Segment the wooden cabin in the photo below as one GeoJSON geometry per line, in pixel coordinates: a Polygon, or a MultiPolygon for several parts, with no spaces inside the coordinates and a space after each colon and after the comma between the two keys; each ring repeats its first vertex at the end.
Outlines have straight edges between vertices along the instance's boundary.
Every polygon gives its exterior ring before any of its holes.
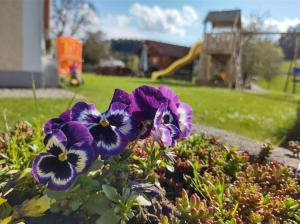
{"type": "MultiPolygon", "coordinates": [[[[137,51],[140,57],[140,68],[143,73],[148,77],[150,77],[153,71],[162,70],[166,68],[175,61],[185,56],[189,52],[190,48],[188,47],[159,42],[150,40],[145,40],[142,44],[137,51]]],[[[191,80],[192,76],[193,64],[191,64],[177,71],[172,77],[176,79],[191,80]]]]}
{"type": "Polygon", "coordinates": [[[197,83],[201,85],[216,85],[227,86],[231,88],[234,88],[238,86],[241,75],[241,24],[241,10],[232,10],[230,11],[213,11],[208,13],[204,21],[204,38],[200,61],[200,66],[197,83]]]}

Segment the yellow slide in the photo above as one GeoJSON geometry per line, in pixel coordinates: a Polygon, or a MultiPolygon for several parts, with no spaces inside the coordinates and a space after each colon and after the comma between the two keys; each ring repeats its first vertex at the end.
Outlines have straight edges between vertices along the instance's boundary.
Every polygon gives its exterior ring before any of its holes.
{"type": "Polygon", "coordinates": [[[188,54],[185,56],[179,59],[174,62],[169,66],[165,69],[160,71],[156,71],[152,73],[151,79],[154,80],[159,79],[157,78],[162,77],[171,75],[179,69],[188,64],[192,62],[195,58],[199,56],[201,52],[202,47],[201,49],[202,44],[201,42],[197,42],[190,50],[188,54]]]}

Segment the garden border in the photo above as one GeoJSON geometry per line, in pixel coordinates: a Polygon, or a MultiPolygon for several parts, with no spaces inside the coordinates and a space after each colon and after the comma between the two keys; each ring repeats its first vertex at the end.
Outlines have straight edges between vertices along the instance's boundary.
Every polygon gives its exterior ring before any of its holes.
{"type": "MultiPolygon", "coordinates": [[[[257,155],[260,153],[263,142],[252,140],[248,138],[231,132],[208,126],[204,125],[194,124],[193,127],[193,134],[199,133],[203,133],[210,136],[211,135],[218,137],[218,141],[226,145],[239,147],[239,150],[244,151],[248,151],[252,155],[257,155]]],[[[285,148],[275,146],[270,155],[270,160],[278,161],[295,169],[298,169],[300,166],[300,160],[294,156],[292,152],[285,148]]]]}

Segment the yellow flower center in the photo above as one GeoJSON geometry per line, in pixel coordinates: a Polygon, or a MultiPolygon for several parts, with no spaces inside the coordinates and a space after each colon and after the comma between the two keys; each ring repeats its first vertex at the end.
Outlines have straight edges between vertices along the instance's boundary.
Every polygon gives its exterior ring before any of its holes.
{"type": "Polygon", "coordinates": [[[67,152],[66,151],[60,154],[59,155],[58,157],[59,161],[63,162],[67,160],[67,152]]]}
{"type": "Polygon", "coordinates": [[[106,119],[102,120],[98,123],[103,127],[107,127],[109,125],[109,121],[106,119]]]}

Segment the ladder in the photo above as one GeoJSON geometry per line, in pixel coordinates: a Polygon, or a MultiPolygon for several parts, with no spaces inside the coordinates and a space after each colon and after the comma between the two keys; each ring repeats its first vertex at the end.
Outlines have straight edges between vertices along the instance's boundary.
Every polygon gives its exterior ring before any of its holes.
{"type": "Polygon", "coordinates": [[[299,77],[300,77],[300,67],[297,67],[298,51],[299,51],[300,41],[300,37],[298,36],[296,36],[294,46],[294,55],[293,59],[290,63],[289,68],[287,74],[286,83],[285,81],[284,91],[287,92],[288,88],[289,81],[291,76],[292,76],[293,80],[292,78],[293,83],[292,92],[294,95],[296,92],[297,81],[298,82],[300,82],[300,80],[296,78],[299,77]]]}

